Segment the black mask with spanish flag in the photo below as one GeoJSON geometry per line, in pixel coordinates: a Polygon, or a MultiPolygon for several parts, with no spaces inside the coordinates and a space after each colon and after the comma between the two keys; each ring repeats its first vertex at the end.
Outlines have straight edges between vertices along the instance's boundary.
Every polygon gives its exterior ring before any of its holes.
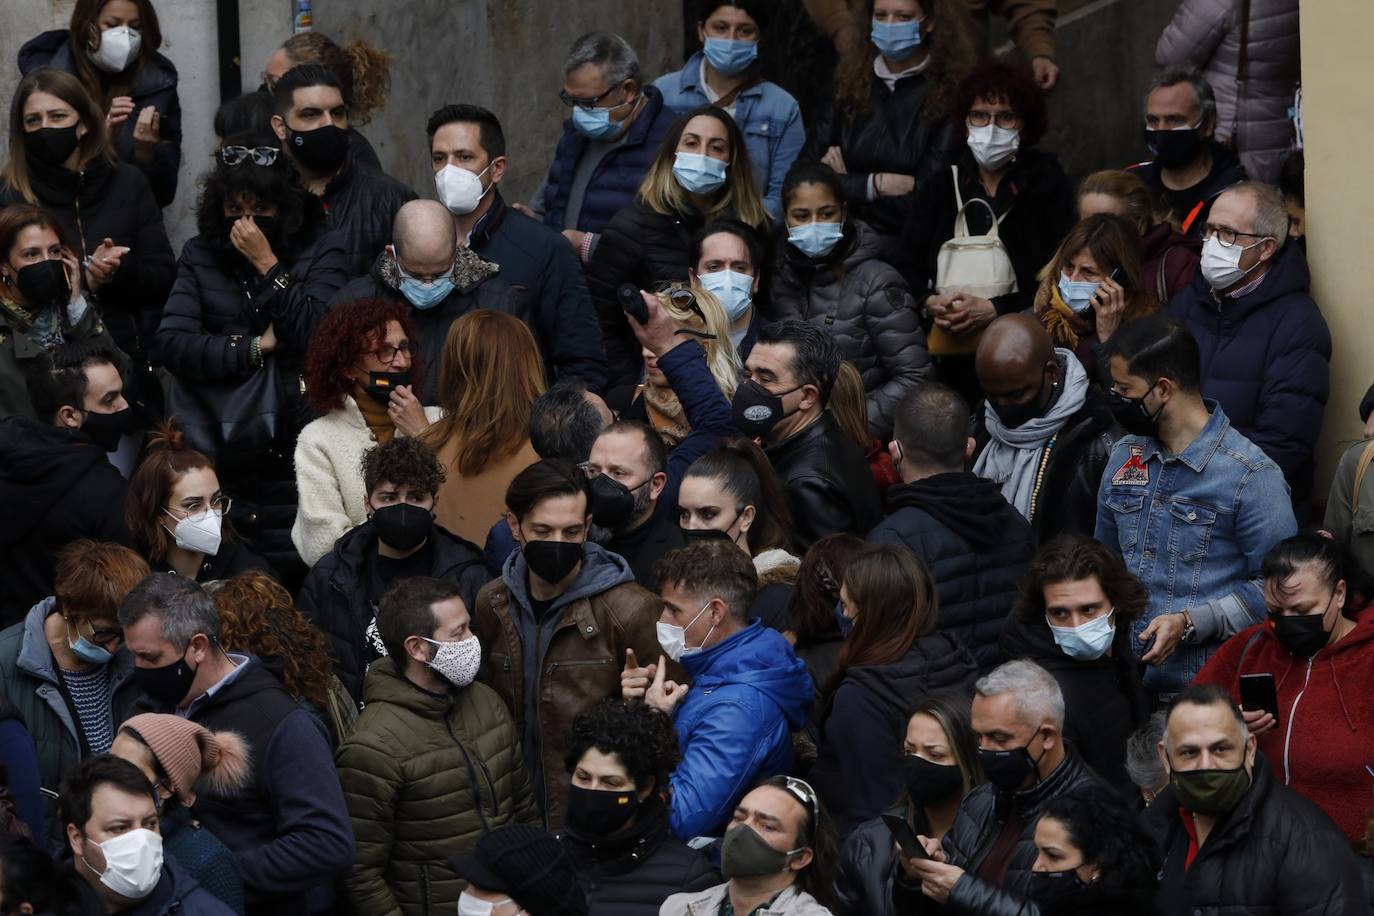
{"type": "Polygon", "coordinates": [[[410,384],[410,374],[409,370],[393,372],[368,372],[368,382],[362,386],[365,392],[373,399],[384,407],[389,406],[390,395],[397,387],[410,384]]]}

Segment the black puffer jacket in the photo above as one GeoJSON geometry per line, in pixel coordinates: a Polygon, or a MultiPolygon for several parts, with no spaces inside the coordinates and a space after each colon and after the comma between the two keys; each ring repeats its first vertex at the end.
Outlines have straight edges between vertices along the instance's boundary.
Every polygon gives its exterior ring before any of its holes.
{"type": "Polygon", "coordinates": [[[350,158],[339,175],[328,182],[322,198],[328,213],[328,227],[339,233],[347,257],[345,267],[348,278],[364,276],[385,245],[391,242],[394,217],[403,204],[416,198],[414,191],[395,179],[379,171],[360,167],[350,158]]]}
{"type": "MultiPolygon", "coordinates": [[[[955,821],[941,843],[948,862],[968,872],[956,882],[941,913],[951,916],[1037,916],[1038,908],[1028,900],[1032,866],[1038,855],[1034,842],[1035,825],[1042,810],[1051,799],[1092,785],[1100,790],[1105,784],[1073,751],[1046,779],[1026,791],[1001,793],[989,782],[974,788],[962,801],[955,821]],[[1020,835],[1009,857],[1000,887],[975,875],[990,851],[1003,825],[1014,819],[1020,835]]],[[[918,886],[911,886],[902,875],[894,883],[893,898],[899,912],[925,913],[932,911],[918,886]]]]}
{"type": "Polygon", "coordinates": [[[1060,650],[1043,615],[1028,619],[1017,613],[1009,618],[1000,643],[1005,659],[1029,659],[1047,670],[1057,681],[1065,702],[1064,737],[1090,767],[1129,800],[1134,801],[1139,793],[1125,771],[1125,748],[1128,737],[1145,722],[1151,709],[1141,684],[1141,668],[1133,649],[1131,628],[1126,620],[1117,622],[1110,656],[1084,661],[1072,659],[1060,650]]]}
{"type": "Polygon", "coordinates": [[[845,225],[845,236],[828,258],[813,260],[785,241],[780,245],[768,316],[773,319],[800,318],[822,326],[833,336],[843,355],[863,376],[870,433],[885,442],[891,435],[895,406],[902,396],[930,377],[933,373],[917,308],[903,277],[883,259],[883,241],[867,224],[853,219],[845,225]]]}
{"type": "Polygon", "coordinates": [[[929,82],[922,73],[899,79],[891,90],[875,75],[872,80],[870,109],[857,121],[850,121],[833,103],[819,112],[810,127],[802,158],[820,159],[830,146],[840,146],[848,173],[840,176],[850,213],[871,223],[882,236],[894,236],[901,232],[908,211],[929,178],[947,167],[959,144],[947,112],[935,109],[929,99],[929,82]],[[916,192],[869,202],[867,195],[869,175],[879,172],[913,175],[916,180],[916,192]]]}
{"type": "Polygon", "coordinates": [[[828,810],[841,840],[859,825],[883,812],[902,792],[901,757],[902,740],[910,710],[918,698],[930,692],[948,690],[967,694],[978,672],[972,655],[953,636],[939,632],[921,639],[893,664],[847,669],[837,687],[828,696],[821,717],[821,740],[818,758],[809,778],[828,810]]]}
{"type": "Polygon", "coordinates": [[[691,849],[670,833],[666,807],[652,795],[643,803],[638,820],[624,837],[593,843],[566,828],[558,835],[576,870],[591,912],[600,916],[657,916],[666,897],[674,893],[700,891],[720,883],[721,877],[701,853],[691,849]]]}
{"type": "MultiPolygon", "coordinates": [[[[103,157],[93,160],[82,173],[28,161],[31,186],[39,204],[62,224],[78,248],[79,258],[89,257],[107,236],[117,245],[129,247],[111,281],[93,295],[106,326],[119,347],[139,366],[144,362],[149,341],[144,340],[139,313],[160,310],[171,288],[176,273],[175,260],[163,223],[162,213],[143,173],[131,165],[113,163],[103,157]]],[[[26,202],[16,190],[7,186],[0,190],[0,206],[26,202]]]]}
{"type": "Polygon", "coordinates": [[[1035,549],[1030,524],[1005,500],[998,486],[967,471],[941,474],[891,488],[886,498],[890,514],[868,534],[868,541],[907,547],[923,560],[932,572],[939,599],[939,630],[955,635],[973,654],[981,671],[986,672],[1003,660],[998,644],[1005,622],[1015,600],[1019,582],[1035,549]]]}
{"type": "Polygon", "coordinates": [[[1188,869],[1183,866],[1190,841],[1181,818],[1179,801],[1172,789],[1166,789],[1145,812],[1142,821],[1164,861],[1156,911],[1162,914],[1188,913],[1206,916],[1353,916],[1370,912],[1356,859],[1342,833],[1315,804],[1276,781],[1263,755],[1257,753],[1251,786],[1237,808],[1215,826],[1188,869]]]}
{"type": "Polygon", "coordinates": [[[863,450],[841,430],[831,414],[827,410],[812,424],[781,442],[768,446],[765,451],[787,494],[790,513],[794,521],[793,553],[800,556],[822,537],[842,532],[862,536],[882,518],[880,498],[863,450]]]}

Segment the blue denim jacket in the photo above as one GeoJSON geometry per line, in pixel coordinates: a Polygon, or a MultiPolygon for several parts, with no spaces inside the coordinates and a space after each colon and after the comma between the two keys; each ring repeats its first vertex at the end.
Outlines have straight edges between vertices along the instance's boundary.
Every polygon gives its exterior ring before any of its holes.
{"type": "MultiPolygon", "coordinates": [[[[1132,625],[1136,638],[1156,616],[1188,610],[1197,630],[1197,642],[1180,645],[1162,666],[1146,669],[1145,686],[1162,695],[1177,693],[1190,683],[1222,641],[1264,618],[1266,612],[1259,573],[1262,558],[1273,545],[1297,532],[1288,489],[1279,468],[1263,451],[1233,429],[1220,405],[1206,400],[1211,416],[1201,433],[1180,455],[1166,455],[1157,439],[1127,435],[1114,446],[1099,488],[1095,538],[1119,549],[1129,569],[1146,585],[1150,598],[1146,613],[1132,625]]],[[[1138,653],[1144,648],[1138,639],[1133,643],[1138,653]]]]}
{"type": "MultiPolygon", "coordinates": [[[[776,218],[781,218],[781,190],[785,174],[799,154],[805,142],[805,133],[798,104],[793,96],[772,82],[764,81],[740,93],[736,100],[734,117],[744,135],[760,194],[769,213],[776,218]]],[[[702,86],[702,53],[698,52],[690,58],[681,70],[661,76],[653,84],[663,95],[665,105],[681,113],[709,103],[702,86]]]]}

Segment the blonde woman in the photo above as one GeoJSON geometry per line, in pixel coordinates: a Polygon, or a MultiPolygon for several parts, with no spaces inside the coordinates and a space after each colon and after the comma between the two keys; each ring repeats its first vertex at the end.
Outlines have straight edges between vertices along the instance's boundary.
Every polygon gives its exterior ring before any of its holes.
{"type": "Polygon", "coordinates": [[[709,106],[688,111],[665,136],[654,162],[640,186],[636,201],[616,214],[606,228],[587,267],[588,282],[605,338],[612,387],[633,383],[639,372],[638,348],[623,313],[617,292],[626,284],[645,290],[662,281],[686,282],[691,265],[689,249],[693,234],[707,223],[720,218],[737,218],[767,237],[772,224],[757,187],[749,154],[738,126],[726,112],[709,106]]]}

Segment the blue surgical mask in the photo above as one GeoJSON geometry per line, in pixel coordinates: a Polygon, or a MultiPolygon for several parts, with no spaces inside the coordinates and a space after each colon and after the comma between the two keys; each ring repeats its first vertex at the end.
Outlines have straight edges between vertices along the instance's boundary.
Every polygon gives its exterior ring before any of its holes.
{"type": "Polygon", "coordinates": [[[612,121],[610,117],[611,108],[591,108],[573,107],[571,118],[573,128],[588,139],[597,140],[610,138],[620,131],[623,125],[621,123],[612,121]]]}
{"type": "Polygon", "coordinates": [[[92,642],[78,632],[76,641],[72,641],[70,624],[68,624],[68,641],[69,647],[77,657],[93,665],[102,666],[107,664],[113,659],[113,654],[106,649],[92,642]]]}
{"type": "Polygon", "coordinates": [[[758,50],[758,41],[733,40],[714,37],[707,37],[704,43],[704,55],[706,59],[715,70],[724,76],[735,76],[747,70],[757,58],[758,50]]]}
{"type": "Polygon", "coordinates": [[[789,228],[788,233],[788,241],[802,253],[813,259],[826,257],[832,252],[843,236],[843,224],[835,222],[812,222],[789,228]]]}
{"type": "Polygon", "coordinates": [[[1062,273],[1058,282],[1058,287],[1061,297],[1065,303],[1075,314],[1084,314],[1092,308],[1092,300],[1100,285],[1097,281],[1072,281],[1062,273]]]}
{"type": "Polygon", "coordinates": [[[845,615],[842,601],[837,601],[834,610],[834,614],[837,625],[842,636],[846,639],[852,634],[854,627],[854,620],[845,615]]]}
{"type": "Polygon", "coordinates": [[[424,282],[404,274],[397,266],[400,277],[399,291],[417,309],[424,310],[434,307],[446,299],[454,290],[454,282],[449,274],[429,282],[424,282]]]}
{"type": "Polygon", "coordinates": [[[901,60],[911,55],[921,44],[922,39],[921,28],[921,20],[914,20],[903,22],[880,22],[875,19],[871,24],[871,40],[883,56],[890,60],[901,60]]]}
{"type": "Polygon", "coordinates": [[[1078,627],[1060,627],[1051,625],[1050,630],[1056,644],[1066,656],[1076,660],[1087,661],[1101,658],[1111,644],[1115,631],[1113,620],[1114,609],[1078,627]]]}
{"type": "Polygon", "coordinates": [[[721,303],[730,321],[734,322],[743,316],[750,307],[754,277],[726,269],[719,271],[700,275],[699,279],[702,287],[715,296],[721,303]]]}
{"type": "Polygon", "coordinates": [[[673,175],[681,186],[690,193],[699,194],[710,194],[724,185],[726,178],[727,165],[724,161],[703,154],[676,152],[673,175]]]}

